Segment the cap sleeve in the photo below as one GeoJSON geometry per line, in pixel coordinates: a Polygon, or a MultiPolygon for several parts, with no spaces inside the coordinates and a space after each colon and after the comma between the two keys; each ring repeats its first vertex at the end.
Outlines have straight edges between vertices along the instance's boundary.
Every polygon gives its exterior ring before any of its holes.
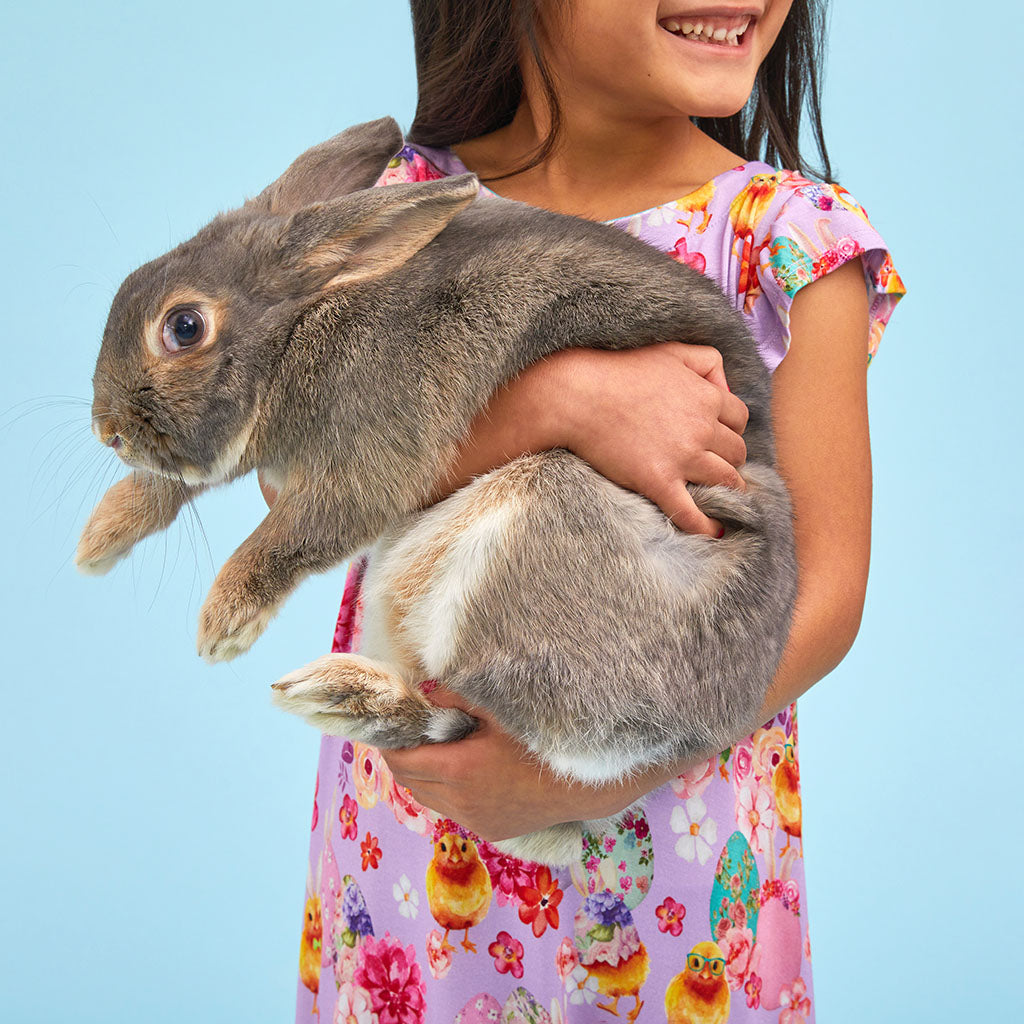
{"type": "Polygon", "coordinates": [[[776,319],[776,338],[768,357],[772,370],[786,353],[790,344],[789,315],[793,299],[799,290],[855,258],[860,260],[870,299],[868,361],[874,356],[889,318],[906,289],[894,266],[885,242],[869,221],[866,212],[847,190],[838,185],[815,183],[787,171],[777,176],[777,204],[769,221],[769,229],[757,247],[757,277],[762,295],[749,312],[771,314],[776,319]]]}

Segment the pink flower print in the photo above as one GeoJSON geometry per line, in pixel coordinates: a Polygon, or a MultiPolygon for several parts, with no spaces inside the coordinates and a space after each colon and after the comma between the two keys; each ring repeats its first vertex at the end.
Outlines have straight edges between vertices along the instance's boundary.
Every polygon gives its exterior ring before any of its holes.
{"type": "Polygon", "coordinates": [[[779,727],[766,728],[762,727],[757,730],[753,737],[753,769],[756,779],[762,779],[766,778],[770,781],[776,768],[785,758],[786,735],[779,727]]]}
{"type": "Polygon", "coordinates": [[[438,180],[444,177],[442,173],[434,168],[421,154],[413,152],[410,164],[411,176],[408,180],[415,182],[438,180]]]}
{"type": "Polygon", "coordinates": [[[730,919],[737,928],[745,928],[747,924],[747,909],[745,904],[741,900],[737,899],[730,905],[729,914],[730,919]]]}
{"type": "Polygon", "coordinates": [[[706,816],[707,809],[701,797],[693,797],[674,807],[670,819],[670,825],[673,831],[680,835],[675,848],[677,855],[691,862],[696,858],[700,865],[704,865],[710,856],[712,846],[717,840],[717,826],[714,820],[706,816]]]}
{"type": "Polygon", "coordinates": [[[617,843],[615,837],[608,835],[603,836],[602,844],[603,848],[606,853],[611,853],[617,843]]]}
{"type": "Polygon", "coordinates": [[[738,794],[735,807],[737,824],[754,853],[760,853],[767,849],[772,841],[772,830],[775,824],[775,817],[773,799],[770,789],[755,780],[748,780],[741,788],[738,794]]]}
{"type": "Polygon", "coordinates": [[[355,972],[359,964],[359,947],[351,947],[343,943],[336,944],[337,956],[334,965],[336,984],[340,986],[352,982],[355,976],[355,972]]]}
{"type": "Polygon", "coordinates": [[[369,935],[364,941],[362,962],[355,972],[355,984],[369,992],[373,1012],[377,1014],[379,1024],[422,1024],[425,1020],[425,986],[412,944],[406,947],[386,934],[384,938],[378,940],[369,935]]]}
{"type": "Polygon", "coordinates": [[[479,841],[478,851],[489,873],[498,904],[502,906],[509,903],[518,906],[521,901],[521,891],[534,885],[537,866],[535,862],[523,860],[502,852],[486,841],[479,841]]]}
{"type": "Polygon", "coordinates": [[[339,812],[339,818],[341,825],[341,838],[346,839],[356,839],[358,835],[357,817],[358,813],[358,804],[346,793],[343,798],[342,806],[339,812]]]}
{"type": "Polygon", "coordinates": [[[834,250],[839,257],[844,260],[849,260],[859,255],[863,252],[863,246],[853,238],[848,236],[844,236],[835,243],[834,250]]]}
{"type": "Polygon", "coordinates": [[[524,950],[523,944],[504,930],[498,933],[496,940],[488,946],[488,952],[494,959],[495,969],[501,974],[511,973],[514,978],[522,978],[524,971],[522,961],[524,950]]]}
{"type": "Polygon", "coordinates": [[[753,753],[751,744],[748,740],[733,746],[733,778],[734,786],[738,787],[750,774],[753,766],[753,753]]]}
{"type": "Polygon", "coordinates": [[[414,799],[410,791],[396,781],[392,775],[385,796],[386,801],[392,810],[398,822],[404,825],[414,832],[420,835],[426,835],[431,832],[433,824],[428,811],[414,799]]]}
{"type": "Polygon", "coordinates": [[[382,773],[387,770],[380,757],[379,750],[361,743],[354,743],[353,775],[358,803],[365,808],[372,808],[378,801],[382,787],[382,773]]]}
{"type": "Polygon", "coordinates": [[[636,884],[638,889],[641,893],[646,894],[650,884],[650,878],[646,875],[642,875],[636,878],[636,884]]]}
{"type": "MultiPolygon", "coordinates": [[[[622,892],[625,893],[629,891],[632,887],[633,881],[632,877],[628,875],[622,875],[619,880],[619,886],[622,892]]],[[[619,869],[624,871],[624,866],[619,869]]]]}
{"type": "Polygon", "coordinates": [[[366,991],[349,983],[344,983],[339,987],[334,1019],[335,1024],[375,1024],[376,1019],[373,1013],[371,999],[366,991]]]}
{"type": "Polygon", "coordinates": [[[597,856],[592,854],[587,860],[585,864],[586,869],[591,872],[597,870],[601,864],[600,860],[597,856]]]}
{"type": "Polygon", "coordinates": [[[715,940],[720,946],[725,935],[732,926],[728,917],[719,917],[716,924],[715,931],[715,940]]]}
{"type": "Polygon", "coordinates": [[[678,239],[673,249],[667,253],[677,261],[692,267],[702,273],[704,273],[706,266],[706,258],[699,252],[690,252],[688,249],[685,236],[678,239]]]}
{"type": "Polygon", "coordinates": [[[809,940],[809,931],[806,931],[804,938],[804,956],[807,961],[810,962],[812,957],[811,950],[811,946],[809,940]]]}
{"type": "Polygon", "coordinates": [[[749,969],[754,940],[753,932],[748,928],[731,927],[727,930],[719,943],[726,959],[725,976],[731,990],[736,990],[742,987],[749,969]]]}
{"type": "Polygon", "coordinates": [[[802,978],[798,977],[791,985],[782,989],[780,996],[780,1004],[783,1008],[779,1018],[779,1024],[806,1024],[806,1020],[811,1008],[810,1000],[806,996],[806,985],[802,978]]]}
{"type": "Polygon", "coordinates": [[[695,796],[701,796],[713,777],[717,759],[716,755],[686,771],[671,781],[672,789],[680,799],[685,800],[695,796]]]}
{"type": "Polygon", "coordinates": [[[739,895],[742,889],[742,879],[738,873],[734,873],[730,878],[729,886],[734,898],[739,895]]]}
{"type": "Polygon", "coordinates": [[[569,936],[564,936],[556,952],[555,961],[558,974],[563,983],[579,963],[578,951],[574,942],[569,936]]]}
{"type": "Polygon", "coordinates": [[[667,932],[674,936],[679,936],[683,929],[683,919],[686,913],[685,906],[670,897],[666,898],[656,909],[656,915],[658,919],[658,928],[663,933],[667,932]]]}
{"type": "Polygon", "coordinates": [[[448,973],[451,967],[453,959],[452,947],[444,945],[442,931],[435,929],[428,934],[426,946],[429,968],[432,976],[438,980],[443,979],[448,973]]]}
{"type": "Polygon", "coordinates": [[[760,994],[762,983],[760,978],[755,973],[751,972],[748,976],[744,985],[744,989],[746,996],[747,1006],[754,1009],[758,1008],[760,1004],[760,994]]]}
{"type": "Polygon", "coordinates": [[[783,883],[782,890],[782,897],[783,905],[795,913],[799,913],[799,908],[800,892],[798,883],[793,879],[788,879],[783,883]]]}

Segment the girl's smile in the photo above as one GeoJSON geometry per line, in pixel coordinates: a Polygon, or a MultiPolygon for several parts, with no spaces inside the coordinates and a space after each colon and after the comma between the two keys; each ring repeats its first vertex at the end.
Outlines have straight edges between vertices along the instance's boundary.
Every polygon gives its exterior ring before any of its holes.
{"type": "Polygon", "coordinates": [[[726,50],[736,50],[742,48],[749,38],[747,34],[758,12],[746,12],[738,14],[722,15],[716,12],[687,13],[659,19],[659,26],[667,32],[684,41],[726,50]]]}
{"type": "Polygon", "coordinates": [[[684,116],[727,117],[742,109],[753,88],[757,71],[775,41],[791,6],[790,0],[742,0],[734,4],[702,0],[573,0],[563,7],[541,7],[546,16],[546,50],[564,99],[571,104],[573,94],[583,97],[607,119],[631,124],[638,117],[647,120],[684,116]]]}

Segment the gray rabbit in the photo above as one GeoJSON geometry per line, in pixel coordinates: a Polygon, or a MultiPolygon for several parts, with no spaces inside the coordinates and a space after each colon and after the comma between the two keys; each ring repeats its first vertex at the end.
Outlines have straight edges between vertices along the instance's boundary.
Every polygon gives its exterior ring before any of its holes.
{"type": "MultiPolygon", "coordinates": [[[[326,655],[274,684],[275,701],[323,730],[388,748],[462,739],[477,724],[467,713],[431,705],[415,684],[432,677],[485,711],[551,769],[571,779],[600,784],[659,763],[710,755],[751,729],[786,639],[797,584],[790,503],[774,464],[769,376],[740,317],[711,281],[615,228],[494,198],[479,198],[475,176],[371,188],[403,141],[395,121],[384,119],[351,129],[300,156],[277,182],[239,209],[219,215],[193,238],[129,275],[114,300],[94,375],[94,433],[135,470],[106,493],[84,529],[76,560],[85,572],[105,572],[143,537],[170,525],[186,500],[259,468],[280,493],[275,505],[220,571],[200,613],[198,649],[210,661],[227,660],[248,649],[299,582],[373,546],[364,588],[363,653],[326,655]],[[478,478],[442,502],[421,510],[476,415],[496,389],[543,356],[574,345],[626,349],[672,339],[717,346],[730,386],[748,405],[746,491],[692,486],[699,508],[729,527],[720,541],[679,532],[651,502],[610,482],[563,448],[521,458],[478,478]]],[[[561,865],[577,856],[581,824],[572,822],[501,844],[518,855],[561,865]]]]}

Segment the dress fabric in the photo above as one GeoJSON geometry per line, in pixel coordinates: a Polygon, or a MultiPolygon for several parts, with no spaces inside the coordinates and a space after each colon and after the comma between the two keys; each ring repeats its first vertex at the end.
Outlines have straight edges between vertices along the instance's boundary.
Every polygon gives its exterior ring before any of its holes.
{"type": "MultiPolygon", "coordinates": [[[[313,812],[295,1021],[337,1024],[541,1024],[611,1024],[616,1018],[674,1024],[719,1024],[724,1021],[810,1023],[815,1015],[804,879],[797,715],[794,703],[756,731],[648,796],[643,813],[625,813],[610,833],[584,836],[578,863],[560,871],[512,858],[413,801],[373,747],[329,736],[322,739],[313,812]],[[452,846],[465,847],[459,870],[451,870],[452,846]]],[[[773,371],[788,350],[790,305],[797,290],[852,259],[860,259],[871,301],[869,360],[903,288],[882,240],[848,191],[754,161],[728,171],[677,201],[611,223],[715,279],[751,327],[764,362],[773,371]]],[[[377,184],[434,179],[466,171],[451,151],[405,146],[377,184]]],[[[358,650],[362,625],[360,583],[367,563],[363,557],[350,565],[332,650],[358,650]]]]}

